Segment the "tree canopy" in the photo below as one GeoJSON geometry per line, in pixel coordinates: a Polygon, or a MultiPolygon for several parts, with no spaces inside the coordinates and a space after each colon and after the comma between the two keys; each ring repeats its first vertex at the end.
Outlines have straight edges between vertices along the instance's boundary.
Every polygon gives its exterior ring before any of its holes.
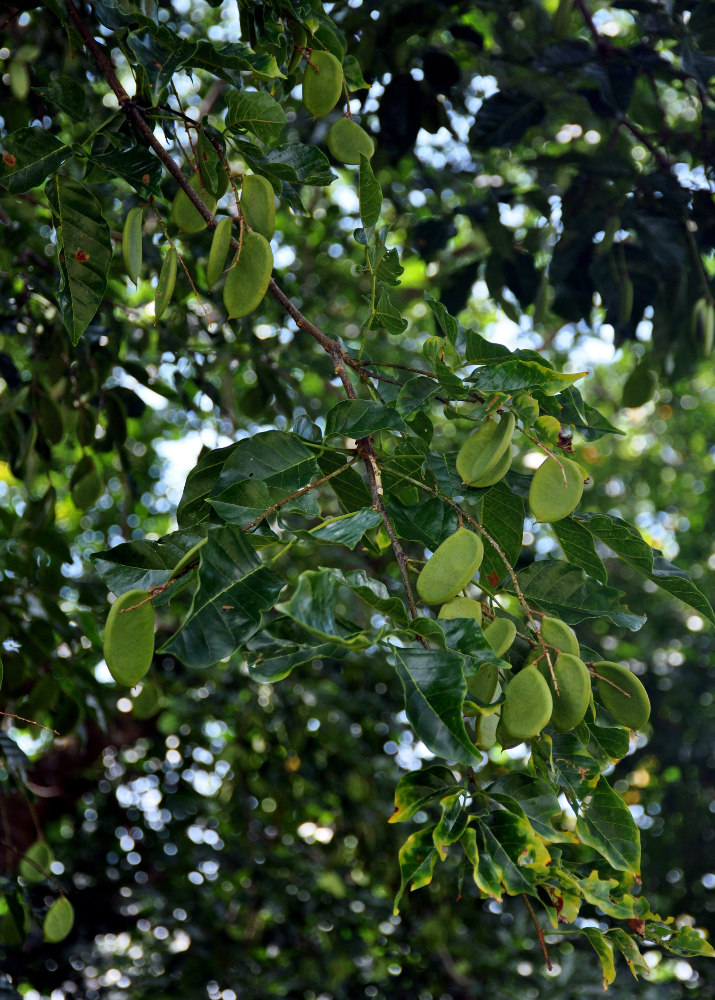
{"type": "Polygon", "coordinates": [[[643,998],[711,995],[712,837],[705,780],[713,655],[712,423],[715,256],[712,3],[562,0],[459,3],[286,0],[190,3],[48,2],[10,8],[0,19],[0,221],[0,634],[2,661],[0,940],[3,996],[140,997],[158,986],[171,997],[293,996],[303,998],[596,996],[628,967],[643,998]]]}

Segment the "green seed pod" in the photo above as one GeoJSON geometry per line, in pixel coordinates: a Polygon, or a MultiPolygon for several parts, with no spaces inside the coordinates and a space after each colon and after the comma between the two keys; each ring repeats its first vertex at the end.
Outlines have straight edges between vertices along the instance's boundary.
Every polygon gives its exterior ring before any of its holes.
{"type": "Polygon", "coordinates": [[[255,310],[263,298],[269,286],[273,265],[273,255],[268,241],[258,232],[245,231],[243,235],[242,246],[238,261],[229,271],[223,288],[223,300],[227,310],[229,319],[242,317],[255,310]]]}
{"type": "Polygon", "coordinates": [[[492,466],[488,472],[472,481],[470,485],[475,488],[486,488],[493,485],[502,479],[509,470],[512,462],[512,450],[510,445],[498,461],[492,466]]]}
{"type": "Polygon", "coordinates": [[[480,625],[482,621],[482,610],[481,603],[471,598],[463,597],[457,597],[440,607],[438,618],[450,620],[459,618],[463,618],[476,620],[480,625]]]}
{"type": "Polygon", "coordinates": [[[343,85],[343,73],[340,61],[331,53],[325,50],[313,49],[305,68],[303,76],[303,103],[307,111],[314,117],[326,116],[335,106],[341,97],[343,85]]]}
{"type": "Polygon", "coordinates": [[[498,687],[498,666],[493,663],[483,663],[480,667],[478,673],[468,676],[466,680],[469,696],[475,700],[481,705],[486,706],[491,704],[493,700],[498,687]]]}
{"type": "Polygon", "coordinates": [[[260,175],[252,174],[246,174],[243,179],[241,200],[240,205],[243,216],[250,228],[270,240],[275,230],[275,196],[273,187],[268,179],[260,175]]]}
{"type": "Polygon", "coordinates": [[[230,247],[232,219],[228,217],[220,218],[214,231],[207,266],[207,283],[210,290],[223,273],[224,264],[230,247]]]}
{"type": "Polygon", "coordinates": [[[647,692],[640,680],[629,670],[621,664],[610,661],[599,661],[592,664],[597,677],[597,687],[601,702],[618,723],[631,729],[638,730],[648,721],[650,714],[650,704],[647,692]]]}
{"type": "Polygon", "coordinates": [[[536,421],[539,416],[540,409],[538,401],[533,396],[523,393],[516,396],[513,401],[514,408],[525,426],[530,426],[536,421]]]}
{"type": "Polygon", "coordinates": [[[123,228],[122,243],[122,252],[126,272],[132,282],[137,286],[142,264],[143,247],[142,242],[142,221],[143,211],[141,207],[133,207],[127,214],[123,228]]]}
{"type": "Polygon", "coordinates": [[[142,689],[132,703],[132,713],[134,717],[140,720],[148,719],[154,716],[159,710],[161,699],[161,692],[157,684],[152,681],[148,681],[143,684],[142,689]]]}
{"type": "Polygon", "coordinates": [[[306,30],[301,24],[291,21],[289,27],[293,39],[294,49],[287,67],[289,75],[298,67],[303,55],[303,50],[306,46],[308,38],[306,30]]]}
{"type": "Polygon", "coordinates": [[[461,527],[437,548],[419,574],[416,585],[420,597],[426,604],[443,604],[455,597],[471,580],[481,564],[484,552],[481,540],[475,533],[461,527]]]}
{"type": "Polygon", "coordinates": [[[579,642],[574,631],[566,624],[557,618],[544,616],[541,623],[541,636],[546,644],[574,656],[579,656],[580,652],[579,642]]]}
{"type": "Polygon", "coordinates": [[[61,896],[49,908],[44,918],[42,930],[45,942],[54,943],[62,941],[70,932],[74,923],[74,911],[72,905],[66,897],[61,896]]]}
{"type": "Polygon", "coordinates": [[[110,610],[105,628],[104,647],[104,655],[108,669],[117,683],[132,687],[146,674],[152,663],[154,647],[154,610],[147,591],[136,589],[125,592],[115,601],[110,610]]]}
{"type": "Polygon", "coordinates": [[[204,538],[189,549],[172,570],[169,580],[174,580],[183,573],[186,568],[199,561],[199,554],[201,549],[206,543],[208,539],[204,538]]]}
{"type": "Polygon", "coordinates": [[[521,740],[536,736],[548,723],[552,715],[553,705],[551,694],[548,685],[538,669],[531,666],[522,670],[508,682],[505,691],[505,698],[502,708],[502,717],[504,728],[512,737],[521,740]]]}
{"type": "Polygon", "coordinates": [[[629,375],[623,387],[622,400],[622,406],[632,408],[642,406],[652,398],[657,387],[657,377],[654,371],[644,363],[640,363],[634,368],[629,375]]]}
{"type": "Polygon", "coordinates": [[[480,425],[461,447],[457,456],[457,470],[464,483],[471,485],[489,474],[510,449],[515,423],[513,415],[509,413],[502,416],[499,421],[491,419],[480,425]]]}
{"type": "Polygon", "coordinates": [[[225,168],[214,145],[202,129],[199,132],[196,150],[199,171],[202,187],[209,196],[218,200],[227,190],[229,178],[225,168]]]}
{"type": "Polygon", "coordinates": [[[536,470],[529,491],[529,504],[535,520],[539,522],[554,522],[567,516],[576,508],[583,494],[584,479],[582,470],[578,465],[562,456],[559,460],[563,467],[563,471],[555,459],[549,458],[536,470]]]}
{"type": "Polygon", "coordinates": [[[177,269],[177,253],[175,247],[170,248],[163,261],[157,285],[155,300],[155,323],[162,317],[172,297],[176,283],[177,269]]]}
{"type": "Polygon", "coordinates": [[[45,881],[51,876],[50,867],[54,860],[54,853],[45,840],[37,840],[25,852],[19,863],[19,875],[28,883],[39,883],[45,881]]]}
{"type": "Polygon", "coordinates": [[[556,417],[545,414],[537,418],[534,422],[534,428],[541,439],[549,444],[557,445],[561,431],[561,423],[556,417]]]}
{"type": "Polygon", "coordinates": [[[335,159],[346,164],[359,164],[361,153],[369,159],[374,155],[374,142],[368,134],[358,123],[351,119],[344,117],[334,122],[328,132],[327,139],[328,148],[335,159]]]}
{"type": "MultiPolygon", "coordinates": [[[[171,217],[176,226],[182,231],[188,233],[194,233],[199,232],[206,228],[207,223],[182,188],[176,194],[171,210],[171,217]]],[[[216,206],[216,199],[203,183],[199,172],[195,172],[189,180],[189,184],[197,193],[208,209],[213,212],[216,206]]]]}
{"type": "Polygon", "coordinates": [[[523,742],[523,738],[517,737],[510,733],[506,728],[500,715],[495,734],[496,742],[501,746],[502,750],[509,749],[519,745],[523,742]]]}
{"type": "Polygon", "coordinates": [[[496,655],[502,657],[511,646],[516,635],[516,627],[513,622],[505,618],[495,618],[484,630],[484,635],[496,655]]]}
{"type": "Polygon", "coordinates": [[[495,713],[491,715],[482,715],[477,718],[475,725],[475,745],[481,749],[488,750],[494,746],[497,740],[497,731],[500,719],[499,715],[495,713]]]}
{"type": "Polygon", "coordinates": [[[550,670],[545,658],[538,663],[538,670],[546,681],[552,697],[553,707],[550,722],[556,731],[564,732],[575,728],[584,718],[591,696],[591,686],[589,672],[582,660],[576,656],[569,653],[562,653],[552,660],[558,693],[556,694],[550,670]]]}

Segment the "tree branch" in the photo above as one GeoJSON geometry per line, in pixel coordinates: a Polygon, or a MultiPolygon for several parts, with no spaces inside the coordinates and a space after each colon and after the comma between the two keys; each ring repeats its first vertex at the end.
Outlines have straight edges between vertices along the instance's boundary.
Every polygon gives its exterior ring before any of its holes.
{"type": "MultiPolygon", "coordinates": [[[[67,11],[81,38],[91,53],[118,101],[122,111],[145,139],[195,207],[211,231],[216,228],[217,220],[188,181],[181,169],[156,137],[138,105],[127,94],[117,76],[113,66],[103,49],[93,36],[73,0],[66,0],[67,11]]],[[[370,375],[345,350],[337,339],[329,337],[303,315],[271,277],[268,290],[274,298],[291,317],[299,328],[307,332],[329,355],[349,399],[356,399],[357,395],[349,377],[349,368],[362,375],[370,375]]],[[[386,532],[390,538],[403,582],[412,618],[418,615],[407,571],[408,560],[382,502],[382,486],[377,456],[371,438],[366,437],[357,441],[357,449],[366,466],[368,482],[374,509],[381,515],[386,532]]],[[[231,245],[236,252],[239,248],[239,242],[232,238],[231,245]]]]}

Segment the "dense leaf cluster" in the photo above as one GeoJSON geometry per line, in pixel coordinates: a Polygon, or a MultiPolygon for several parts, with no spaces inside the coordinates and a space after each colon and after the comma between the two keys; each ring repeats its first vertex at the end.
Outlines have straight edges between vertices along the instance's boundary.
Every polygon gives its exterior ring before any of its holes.
{"type": "MultiPolygon", "coordinates": [[[[403,893],[445,879],[440,913],[465,937],[447,899],[458,893],[500,915],[505,897],[521,897],[545,952],[568,934],[584,935],[599,957],[604,987],[613,980],[615,953],[638,975],[649,970],[637,942],[688,958],[713,951],[691,924],[658,916],[640,891],[640,834],[632,809],[606,774],[637,746],[595,690],[583,719],[566,733],[547,726],[524,745],[504,732],[485,748],[474,721],[498,713],[533,649],[554,667],[537,622],[545,614],[579,628],[580,655],[597,680],[604,628],[640,632],[647,602],[631,610],[621,580],[641,578],[715,624],[715,614],[703,590],[616,511],[589,511],[601,447],[617,427],[590,399],[586,372],[563,371],[532,345],[507,349],[479,329],[494,311],[551,339],[565,322],[614,331],[617,343],[651,337],[653,365],[682,371],[712,347],[711,41],[702,11],[594,7],[576,3],[331,5],[300,0],[240,5],[240,42],[219,4],[188,20],[171,6],[96,2],[89,13],[68,0],[4,19],[11,100],[3,104],[2,206],[10,236],[3,244],[2,441],[2,609],[5,785],[2,937],[12,986],[50,992],[59,963],[46,948],[62,946],[87,996],[114,985],[102,955],[127,953],[118,987],[139,996],[148,977],[168,975],[185,990],[255,989],[307,997],[310,986],[348,997],[355,966],[368,990],[403,972],[407,942],[389,944],[403,893]],[[228,322],[210,263],[217,216],[234,218],[228,276],[252,235],[242,200],[248,174],[264,178],[278,200],[270,293],[239,325],[228,322]],[[154,657],[124,690],[111,688],[101,657],[104,602],[96,573],[115,597],[135,592],[153,605],[158,627],[154,657]],[[483,621],[439,618],[417,600],[421,566],[458,528],[479,534],[484,550],[477,577],[463,588],[481,603],[483,621]],[[538,455],[562,469],[573,457],[592,488],[548,529],[524,520],[538,455]],[[502,477],[484,486],[471,484],[457,467],[461,446],[498,414],[516,430],[502,477]],[[393,823],[413,822],[398,851],[401,879],[359,868],[355,849],[389,834],[375,796],[396,783],[393,823]],[[345,110],[375,132],[376,154],[347,170],[325,153],[326,133],[345,110]],[[338,108],[297,96],[313,52],[329,53],[343,73],[338,108]],[[347,778],[356,816],[342,820],[339,776],[330,775],[331,749],[347,725],[365,759],[347,778]],[[180,494],[159,464],[160,446],[207,441],[180,494]],[[400,783],[384,769],[382,699],[405,725],[400,783]],[[95,868],[62,844],[98,833],[120,844],[95,868]],[[349,927],[367,904],[383,912],[364,956],[349,927]],[[60,48],[40,65],[32,53],[61,29],[82,54],[80,67],[60,48]],[[105,880],[122,885],[97,934],[94,893],[105,880]],[[170,874],[184,837],[198,849],[185,884],[170,874]],[[341,843],[312,886],[313,844],[331,844],[339,828],[341,843]],[[335,926],[319,916],[325,900],[351,943],[346,953],[325,940],[335,926]],[[289,956],[317,943],[324,962],[292,970],[289,956]],[[492,301],[458,321],[478,278],[492,301]],[[486,624],[512,622],[511,643],[496,652],[486,624]],[[265,938],[240,970],[231,945],[265,938]],[[283,880],[308,914],[302,930],[283,896],[283,880]],[[470,696],[488,669],[496,684],[494,700],[470,696]],[[303,701],[294,723],[277,681],[303,701]],[[263,888],[249,872],[255,862],[270,870],[263,888]],[[217,434],[202,438],[209,413],[217,434]]],[[[466,991],[477,987],[469,963],[455,966],[450,942],[426,920],[415,933],[433,940],[447,977],[466,991]]],[[[416,964],[404,976],[405,996],[422,980],[416,964]]]]}

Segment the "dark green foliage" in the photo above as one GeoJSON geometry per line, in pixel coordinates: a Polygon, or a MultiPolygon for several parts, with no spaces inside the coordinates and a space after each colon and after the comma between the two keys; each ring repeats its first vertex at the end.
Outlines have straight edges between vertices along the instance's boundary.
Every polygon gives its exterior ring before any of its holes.
{"type": "MultiPolygon", "coordinates": [[[[0,680],[6,724],[0,736],[0,994],[150,995],[172,996],[416,997],[595,996],[614,978],[617,954],[641,977],[659,959],[655,981],[624,988],[647,1000],[709,996],[709,821],[701,779],[709,761],[707,674],[712,672],[711,503],[712,374],[697,362],[712,351],[715,217],[708,185],[713,143],[710,8],[527,3],[239,3],[240,33],[219,2],[200,13],[99,1],[88,7],[50,4],[1,16],[0,167],[0,680]],[[532,675],[548,691],[538,627],[539,614],[576,628],[571,652],[642,675],[653,711],[635,745],[604,691],[580,711],[519,729],[512,696],[532,675]],[[250,239],[228,220],[249,170],[267,211],[275,264],[223,297],[204,293],[250,239]],[[126,604],[151,593],[141,659],[141,688],[115,686],[101,659],[108,589],[126,604]],[[580,504],[551,526],[523,520],[538,451],[575,459],[591,477],[580,504]],[[415,603],[426,554],[464,532],[480,551],[457,581],[473,601],[465,618],[415,603]],[[464,476],[459,454],[498,414],[508,442],[488,474],[464,476]],[[335,173],[324,150],[345,98],[374,143],[351,150],[335,173]],[[297,98],[307,61],[338,67],[328,107],[297,98]],[[625,381],[630,371],[660,373],[657,401],[644,388],[625,381]],[[525,897],[561,976],[548,976],[525,897]],[[107,60],[114,64],[132,98],[115,106],[107,60]],[[215,218],[198,212],[191,193],[225,220],[213,255],[215,218]],[[610,367],[593,374],[596,347],[610,367]]],[[[135,663],[130,634],[121,659],[135,663]]]]}

